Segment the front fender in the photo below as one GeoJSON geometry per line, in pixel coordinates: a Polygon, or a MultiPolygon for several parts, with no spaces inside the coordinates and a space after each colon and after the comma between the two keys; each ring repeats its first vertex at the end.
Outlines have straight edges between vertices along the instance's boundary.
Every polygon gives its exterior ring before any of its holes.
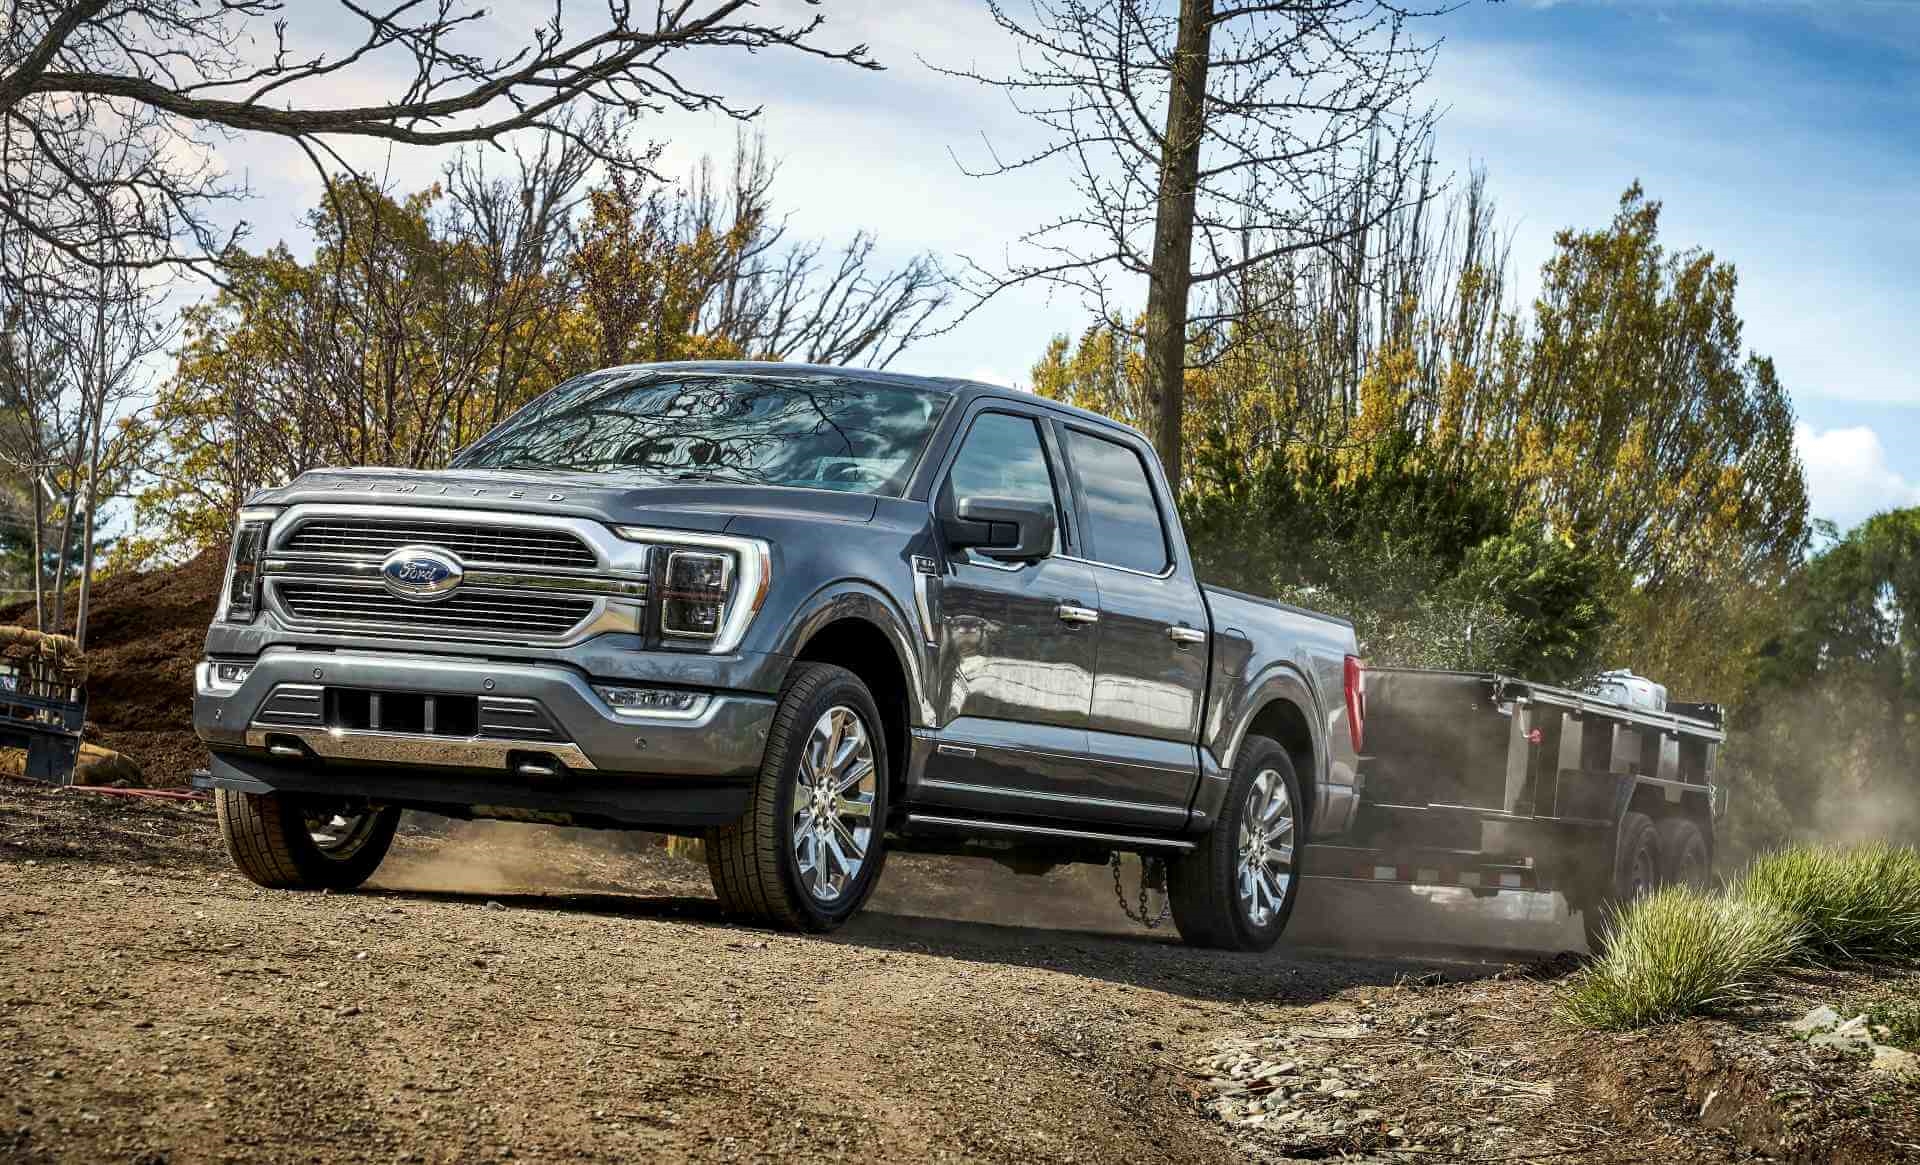
{"type": "Polygon", "coordinates": [[[935,714],[928,695],[927,664],[916,638],[909,615],[882,589],[861,579],[838,579],[825,584],[810,594],[786,620],[775,650],[787,658],[795,657],[821,629],[845,619],[856,619],[877,627],[886,636],[908,685],[907,699],[915,727],[931,726],[935,714]]]}

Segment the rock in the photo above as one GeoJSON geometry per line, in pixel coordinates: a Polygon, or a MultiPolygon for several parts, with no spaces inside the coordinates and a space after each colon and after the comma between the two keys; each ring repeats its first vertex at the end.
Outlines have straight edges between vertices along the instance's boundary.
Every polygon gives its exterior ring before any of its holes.
{"type": "Polygon", "coordinates": [[[1901,1079],[1920,1080],[1920,1055],[1903,1049],[1886,1045],[1875,1045],[1873,1049],[1873,1059],[1870,1067],[1871,1071],[1901,1079]]]}
{"type": "Polygon", "coordinates": [[[1826,1005],[1821,1005],[1808,1012],[1803,1018],[1788,1025],[1792,1030],[1804,1034],[1831,1030],[1839,1026],[1840,1018],[1836,1010],[1826,1005]]]}
{"type": "Polygon", "coordinates": [[[1814,1047],[1831,1049],[1845,1053],[1862,1054],[1871,1052],[1874,1046],[1871,1036],[1863,1029],[1846,1030],[1841,1028],[1835,1030],[1818,1032],[1809,1037],[1808,1043],[1814,1047]]]}
{"type": "Polygon", "coordinates": [[[485,909],[492,910],[507,910],[505,904],[497,900],[488,900],[485,905],[485,909]]]}

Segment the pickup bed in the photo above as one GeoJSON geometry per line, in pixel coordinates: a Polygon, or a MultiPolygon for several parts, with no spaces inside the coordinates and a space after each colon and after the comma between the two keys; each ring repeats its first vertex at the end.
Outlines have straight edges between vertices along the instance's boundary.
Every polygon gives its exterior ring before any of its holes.
{"type": "Polygon", "coordinates": [[[848,918],[870,893],[888,849],[978,853],[1023,868],[1130,852],[1164,860],[1173,918],[1190,943],[1260,950],[1278,938],[1297,894],[1295,855],[1310,832],[1340,833],[1354,817],[1363,696],[1353,628],[1339,620],[1198,583],[1165,476],[1146,440],[1107,419],[1024,393],[967,382],[808,366],[702,362],[623,367],[583,376],[543,395],[439,471],[319,470],[252,498],[237,519],[229,573],[199,671],[195,708],[228,849],[241,871],[267,887],[346,888],[367,878],[385,854],[401,810],[700,835],[722,905],[773,924],[823,930],[848,918]]]}

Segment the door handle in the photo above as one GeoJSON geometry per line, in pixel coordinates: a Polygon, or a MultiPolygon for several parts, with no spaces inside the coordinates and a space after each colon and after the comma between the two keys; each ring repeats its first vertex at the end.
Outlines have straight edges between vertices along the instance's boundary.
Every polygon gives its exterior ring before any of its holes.
{"type": "Polygon", "coordinates": [[[1063,621],[1068,623],[1085,625],[1096,624],[1099,620],[1101,614],[1098,610],[1079,606],[1072,604],[1062,603],[1057,608],[1058,617],[1063,621]]]}
{"type": "Polygon", "coordinates": [[[1167,627],[1167,635],[1175,643],[1182,646],[1192,645],[1202,643],[1207,639],[1207,633],[1199,629],[1181,625],[1167,627]]]}

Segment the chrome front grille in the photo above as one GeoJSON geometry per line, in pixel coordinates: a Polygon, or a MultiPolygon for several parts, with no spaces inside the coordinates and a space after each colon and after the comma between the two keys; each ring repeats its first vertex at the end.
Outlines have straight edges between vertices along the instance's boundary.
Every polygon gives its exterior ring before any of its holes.
{"type": "Polygon", "coordinates": [[[273,579],[274,598],[296,623],[322,629],[435,638],[467,634],[486,639],[559,639],[567,636],[594,614],[598,600],[585,596],[518,591],[514,592],[463,590],[437,602],[425,603],[395,597],[376,581],[297,579],[273,579]]]}
{"type": "Polygon", "coordinates": [[[281,545],[282,552],[378,559],[405,545],[430,545],[453,552],[466,564],[545,570],[590,570],[600,565],[594,550],[570,531],[529,526],[412,518],[330,516],[309,518],[296,527],[281,545]]]}

